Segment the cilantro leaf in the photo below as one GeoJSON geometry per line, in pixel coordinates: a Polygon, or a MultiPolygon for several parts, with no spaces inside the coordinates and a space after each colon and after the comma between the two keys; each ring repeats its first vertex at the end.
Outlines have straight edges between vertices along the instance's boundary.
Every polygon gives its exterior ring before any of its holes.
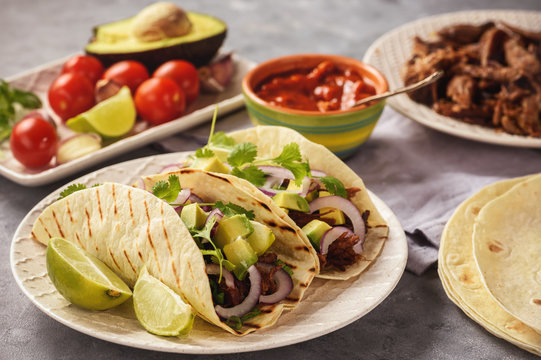
{"type": "Polygon", "coordinates": [[[61,192],[59,197],[57,200],[63,199],[64,198],[74,193],[75,192],[82,190],[87,189],[87,186],[83,184],[79,183],[77,184],[72,184],[70,185],[65,189],[61,192]]]}
{"type": "Polygon", "coordinates": [[[195,157],[198,158],[209,158],[215,155],[213,151],[210,149],[206,147],[202,147],[204,148],[197,149],[195,153],[195,157]]]}
{"type": "Polygon", "coordinates": [[[40,108],[42,105],[41,100],[35,94],[15,88],[11,88],[9,84],[0,78],[0,141],[10,136],[12,127],[16,120],[16,107],[13,105],[17,103],[22,107],[28,109],[33,109],[40,108]]]}
{"type": "Polygon", "coordinates": [[[248,210],[239,205],[230,202],[226,204],[220,201],[217,201],[214,206],[222,211],[222,213],[226,216],[233,216],[237,214],[242,214],[246,216],[249,220],[253,220],[255,219],[255,215],[253,210],[248,210]]]}
{"type": "Polygon", "coordinates": [[[227,319],[226,319],[225,323],[232,328],[239,331],[242,329],[243,323],[244,322],[248,320],[261,314],[262,312],[260,308],[256,306],[249,312],[243,316],[241,317],[236,316],[232,316],[227,319]]]}
{"type": "Polygon", "coordinates": [[[318,179],[325,185],[326,190],[332,195],[335,195],[340,196],[347,199],[348,197],[347,192],[344,185],[343,184],[340,180],[334,177],[330,176],[325,176],[318,179]]]}
{"type": "Polygon", "coordinates": [[[231,174],[235,176],[246,180],[255,185],[259,187],[264,185],[266,181],[266,177],[264,172],[255,165],[251,165],[243,169],[240,169],[236,167],[232,168],[231,174]]]}
{"type": "Polygon", "coordinates": [[[234,147],[236,145],[236,141],[232,138],[226,135],[226,133],[222,131],[219,131],[214,134],[211,138],[209,143],[213,145],[221,147],[230,148],[234,147]]]}
{"type": "Polygon", "coordinates": [[[234,146],[234,147],[228,156],[227,160],[230,165],[234,167],[239,167],[243,164],[250,163],[254,161],[257,155],[257,148],[255,144],[246,142],[245,143],[241,143],[234,146]]]}
{"type": "Polygon", "coordinates": [[[301,152],[300,154],[299,145],[296,143],[290,143],[284,147],[281,154],[277,157],[273,159],[273,161],[281,165],[285,163],[290,163],[295,161],[300,162],[302,161],[301,152]]]}
{"type": "Polygon", "coordinates": [[[177,198],[181,188],[178,176],[176,175],[170,175],[168,178],[168,182],[164,181],[158,181],[152,188],[152,192],[155,196],[168,202],[169,203],[173,202],[177,198]]]}

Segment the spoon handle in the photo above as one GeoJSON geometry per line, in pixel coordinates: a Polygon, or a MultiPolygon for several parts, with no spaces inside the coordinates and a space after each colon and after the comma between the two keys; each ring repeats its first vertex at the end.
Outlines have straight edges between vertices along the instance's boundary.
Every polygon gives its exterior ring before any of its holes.
{"type": "Polygon", "coordinates": [[[432,83],[439,79],[445,73],[441,70],[439,70],[422,80],[418,82],[404,87],[389,91],[362,99],[355,103],[352,107],[354,107],[373,101],[378,100],[399,94],[416,90],[432,83]]]}

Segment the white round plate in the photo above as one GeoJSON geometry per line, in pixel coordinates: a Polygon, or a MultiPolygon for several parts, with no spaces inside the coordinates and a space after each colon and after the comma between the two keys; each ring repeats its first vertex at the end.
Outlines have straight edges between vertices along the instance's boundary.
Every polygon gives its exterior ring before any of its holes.
{"type": "MultiPolygon", "coordinates": [[[[418,36],[425,40],[433,38],[436,31],[446,26],[460,23],[481,24],[491,20],[502,20],[523,29],[534,31],[541,31],[541,12],[535,11],[493,10],[482,10],[451,13],[424,18],[404,25],[383,35],[371,45],[364,56],[363,61],[373,65],[384,73],[388,80],[390,89],[394,89],[404,85],[400,73],[405,63],[411,56],[414,36],[418,36]]],[[[458,120],[440,115],[425,105],[419,104],[411,100],[407,95],[403,94],[388,99],[388,103],[396,110],[406,116],[430,128],[460,137],[477,141],[502,145],[521,147],[541,148],[541,138],[535,138],[513,135],[477,125],[468,124],[458,120]]]]}
{"type": "MultiPolygon", "coordinates": [[[[369,269],[358,277],[347,281],[338,281],[314,279],[300,304],[295,310],[284,313],[274,327],[239,338],[197,318],[189,337],[182,338],[170,338],[155,336],[145,331],[136,320],[130,300],[116,308],[101,312],[86,311],[70,304],[56,291],[47,274],[45,259],[46,247],[31,237],[32,224],[44,208],[57,199],[63,187],[52,193],[37,204],[22,221],[14,236],[11,247],[11,268],[17,283],[28,298],[40,309],[54,319],[78,331],[103,340],[133,347],[168,352],[208,354],[248,352],[284,346],[312,339],[342,328],[365,315],[383,301],[395,287],[404,271],[407,258],[407,245],[404,231],[392,211],[378,198],[370,193],[376,206],[389,225],[390,234],[381,254],[369,269]]],[[[132,184],[141,176],[156,173],[165,165],[183,160],[189,153],[173,153],[142,158],[110,166],[84,176],[74,181],[89,186],[107,181],[132,184]]]]}

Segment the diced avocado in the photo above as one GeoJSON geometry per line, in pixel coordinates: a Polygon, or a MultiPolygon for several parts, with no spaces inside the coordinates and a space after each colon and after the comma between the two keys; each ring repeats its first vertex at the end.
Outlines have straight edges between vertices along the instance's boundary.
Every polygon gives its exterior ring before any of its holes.
{"type": "Polygon", "coordinates": [[[243,280],[246,276],[247,270],[249,267],[257,262],[258,258],[257,254],[247,241],[241,238],[240,238],[224,246],[223,250],[226,257],[229,261],[235,265],[234,273],[239,280],[243,280]]]}
{"type": "Polygon", "coordinates": [[[187,16],[192,25],[190,32],[184,35],[155,41],[145,42],[137,40],[132,32],[132,27],[135,17],[130,18],[97,26],[93,30],[93,36],[85,48],[86,53],[97,57],[106,68],[116,62],[124,60],[133,60],[140,61],[152,71],[164,62],[173,59],[181,59],[191,62],[197,67],[207,64],[215,55],[225,39],[227,31],[227,25],[221,20],[209,15],[191,12],[187,12],[187,16]]]}
{"type": "Polygon", "coordinates": [[[206,158],[197,158],[194,162],[191,167],[194,168],[202,169],[206,171],[220,173],[229,174],[230,170],[217,156],[213,156],[206,158]]]}
{"type": "Polygon", "coordinates": [[[197,203],[191,203],[193,204],[186,205],[182,208],[180,216],[185,225],[189,228],[201,229],[205,223],[208,215],[205,211],[201,209],[197,203]]]}
{"type": "Polygon", "coordinates": [[[258,222],[254,221],[250,221],[254,229],[253,233],[246,239],[258,256],[266,252],[268,248],[272,245],[275,239],[275,235],[270,228],[258,222]]]}
{"type": "MultiPolygon", "coordinates": [[[[327,214],[321,216],[321,218],[334,220],[334,224],[337,225],[345,224],[345,217],[342,211],[337,209],[331,208],[321,208],[319,211],[320,214],[327,213],[327,214]]],[[[329,196],[330,194],[329,192],[325,191],[320,191],[319,193],[319,197],[329,196]]]]}
{"type": "Polygon", "coordinates": [[[321,221],[316,219],[311,221],[302,228],[302,230],[306,235],[316,250],[320,250],[320,242],[323,235],[327,230],[331,229],[331,226],[326,223],[327,222],[321,221]]]}
{"type": "Polygon", "coordinates": [[[309,206],[307,200],[295,193],[281,192],[273,196],[273,201],[279,206],[283,208],[305,212],[309,212],[309,206]]]}
{"type": "MultiPolygon", "coordinates": [[[[290,191],[296,191],[300,192],[302,191],[302,187],[301,186],[297,186],[294,180],[291,180],[288,185],[287,190],[290,191]]],[[[305,197],[308,203],[309,202],[313,201],[318,195],[318,193],[317,189],[310,191],[305,197]]]]}
{"type": "Polygon", "coordinates": [[[227,159],[231,151],[231,150],[225,148],[214,146],[210,145],[212,146],[209,146],[210,150],[212,150],[217,158],[224,163],[227,162],[227,159]]]}
{"type": "Polygon", "coordinates": [[[254,229],[248,218],[243,214],[242,215],[238,214],[227,218],[223,218],[219,223],[213,240],[218,247],[223,249],[226,245],[233,242],[239,238],[246,238],[253,233],[254,229]]]}

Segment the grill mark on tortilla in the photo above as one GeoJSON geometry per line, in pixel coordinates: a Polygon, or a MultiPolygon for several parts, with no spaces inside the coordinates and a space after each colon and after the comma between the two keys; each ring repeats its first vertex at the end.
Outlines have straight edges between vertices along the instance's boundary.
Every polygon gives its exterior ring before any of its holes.
{"type": "Polygon", "coordinates": [[[100,189],[96,188],[96,192],[98,205],[98,208],[100,216],[100,220],[103,221],[103,216],[101,206],[101,201],[100,197],[99,190],[100,189]]]}
{"type": "Polygon", "coordinates": [[[41,217],[38,217],[38,219],[43,228],[47,234],[50,239],[52,236],[45,225],[41,217]]]}
{"type": "MultiPolygon", "coordinates": [[[[255,329],[260,329],[261,327],[262,326],[258,324],[244,323],[243,322],[243,326],[255,329]]],[[[238,332],[241,333],[243,332],[238,332]]]]}
{"type": "Polygon", "coordinates": [[[292,227],[288,226],[280,226],[280,229],[286,231],[290,232],[294,234],[296,234],[295,228],[294,230],[292,227]]]}
{"type": "Polygon", "coordinates": [[[536,305],[541,305],[541,299],[532,299],[532,302],[536,305]]]}
{"type": "Polygon", "coordinates": [[[309,285],[310,284],[304,283],[299,283],[299,286],[302,287],[307,288],[309,285]]]}
{"type": "Polygon", "coordinates": [[[307,246],[303,245],[299,245],[294,248],[294,250],[300,251],[304,251],[309,252],[309,248],[307,246]]]}
{"type": "Polygon", "coordinates": [[[132,201],[131,194],[131,190],[132,189],[128,190],[128,200],[130,213],[130,217],[132,220],[132,224],[135,224],[135,222],[133,214],[132,201]]]}
{"type": "Polygon", "coordinates": [[[298,302],[300,299],[297,297],[289,297],[289,296],[285,298],[287,300],[293,302],[298,302]]]}
{"type": "Polygon", "coordinates": [[[177,285],[178,288],[181,288],[180,284],[180,280],[177,274],[177,272],[174,260],[173,259],[171,263],[173,271],[173,272],[175,276],[175,278],[177,285]]]}
{"type": "Polygon", "coordinates": [[[270,207],[265,203],[260,201],[258,201],[259,205],[260,205],[268,211],[270,211],[270,207]]]}
{"type": "Polygon", "coordinates": [[[220,176],[212,173],[208,173],[208,175],[215,178],[225,182],[229,184],[231,184],[231,182],[227,179],[220,176]]]}
{"type": "Polygon", "coordinates": [[[108,248],[108,250],[109,254],[117,268],[121,271],[122,271],[122,270],[116,260],[110,248],[108,248]]]}
{"type": "Polygon", "coordinates": [[[311,268],[307,271],[314,273],[316,272],[316,269],[313,267],[311,268]]]}
{"type": "Polygon", "coordinates": [[[90,217],[89,213],[86,207],[85,208],[85,214],[87,218],[87,223],[89,235],[89,237],[92,237],[92,233],[90,217]]]}
{"type": "Polygon", "coordinates": [[[491,243],[488,247],[491,252],[498,253],[504,250],[500,245],[491,243]]]}
{"type": "Polygon", "coordinates": [[[133,272],[137,275],[136,269],[135,268],[132,263],[130,257],[129,259],[129,255],[128,255],[126,250],[123,250],[124,255],[128,262],[133,272]]]}
{"type": "Polygon", "coordinates": [[[75,236],[78,243],[80,247],[84,250],[86,250],[85,247],[81,241],[79,236],[77,232],[75,232],[75,236]]]}
{"type": "Polygon", "coordinates": [[[163,217],[162,220],[162,227],[164,234],[168,249],[171,256],[173,256],[172,250],[171,247],[169,240],[167,231],[165,225],[165,221],[163,217]]]}
{"type": "MultiPolygon", "coordinates": [[[[380,225],[376,225],[375,228],[387,228],[387,225],[383,224],[378,224],[380,225]]],[[[369,228],[371,227],[369,226],[368,226],[369,228]]]]}
{"type": "Polygon", "coordinates": [[[112,193],[113,201],[114,211],[114,215],[117,215],[117,206],[115,192],[115,186],[116,185],[112,184],[112,193]]]}
{"type": "MultiPolygon", "coordinates": [[[[191,262],[188,261],[188,267],[190,275],[193,281],[195,281],[195,279],[192,267],[191,266],[191,262]]],[[[197,286],[196,285],[195,290],[198,296],[202,296],[201,295],[197,286]]]]}
{"type": "Polygon", "coordinates": [[[153,251],[156,262],[158,269],[159,272],[161,272],[161,268],[159,262],[157,253],[156,249],[152,240],[152,237],[150,232],[150,228],[151,222],[148,208],[148,204],[146,200],[146,198],[144,201],[145,211],[147,219],[147,238],[153,251]]]}
{"type": "Polygon", "coordinates": [[[269,225],[271,227],[275,227],[279,226],[273,221],[271,220],[266,222],[268,226],[269,225]]]}
{"type": "Polygon", "coordinates": [[[69,216],[71,224],[72,223],[74,223],[74,218],[73,220],[71,209],[70,207],[69,198],[66,199],[66,204],[67,212],[69,216]]]}
{"type": "Polygon", "coordinates": [[[36,239],[37,239],[37,237],[35,233],[34,233],[32,229],[31,234],[31,236],[36,239]]]}
{"type": "Polygon", "coordinates": [[[65,238],[65,236],[62,230],[62,228],[57,218],[56,214],[54,210],[52,210],[52,214],[56,224],[58,230],[62,238],[65,238]]]}

